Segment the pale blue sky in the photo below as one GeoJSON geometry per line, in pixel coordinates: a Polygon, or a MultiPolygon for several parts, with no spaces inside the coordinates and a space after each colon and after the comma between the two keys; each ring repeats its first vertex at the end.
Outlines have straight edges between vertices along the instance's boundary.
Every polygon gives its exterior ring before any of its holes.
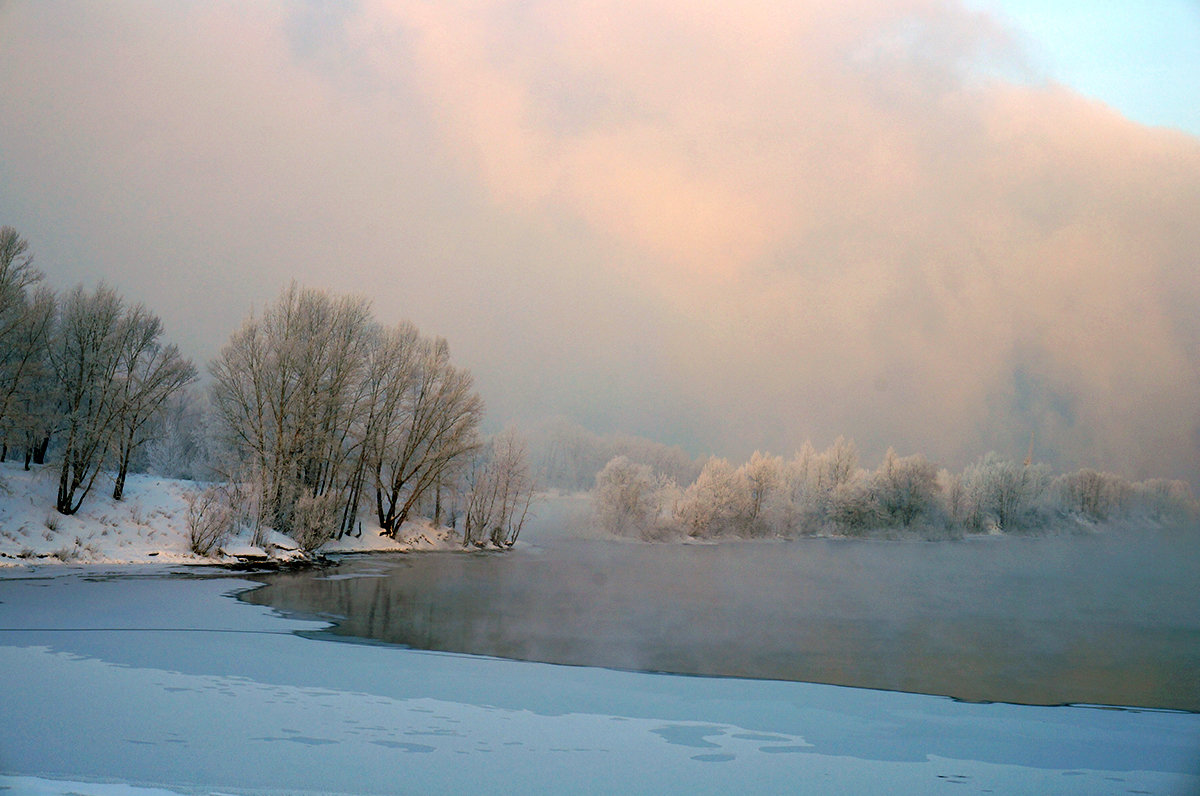
{"type": "Polygon", "coordinates": [[[1196,0],[1091,0],[967,0],[972,7],[997,13],[1017,29],[1032,66],[1042,76],[1070,85],[1082,93],[1109,104],[1133,120],[1156,126],[1171,126],[1200,136],[1200,1],[1196,0]]]}

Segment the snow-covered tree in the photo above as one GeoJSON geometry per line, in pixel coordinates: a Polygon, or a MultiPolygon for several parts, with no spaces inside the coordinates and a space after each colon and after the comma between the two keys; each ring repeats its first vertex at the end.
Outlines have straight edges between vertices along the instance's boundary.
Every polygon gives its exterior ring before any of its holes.
{"type": "Polygon", "coordinates": [[[675,516],[686,533],[694,537],[712,537],[728,535],[746,535],[750,532],[751,490],[744,474],[725,459],[712,457],[704,466],[696,481],[685,490],[675,510],[675,516]]]}
{"type": "Polygon", "coordinates": [[[11,447],[23,447],[27,469],[31,459],[41,460],[47,443],[55,409],[47,359],[47,348],[55,314],[55,297],[49,289],[38,285],[44,277],[34,266],[27,242],[11,227],[0,227],[0,460],[6,457],[11,447]]]}
{"type": "Polygon", "coordinates": [[[1004,459],[995,453],[989,453],[978,462],[965,469],[962,479],[968,507],[967,524],[976,530],[991,529],[1003,531],[1027,530],[1038,525],[1037,509],[1050,484],[1050,471],[1045,465],[1020,465],[1004,459]]]}
{"type": "Polygon", "coordinates": [[[489,444],[480,448],[466,475],[463,545],[482,544],[486,541],[497,547],[510,547],[516,542],[529,514],[535,487],[525,441],[511,428],[492,438],[489,444]]]}
{"type": "Polygon", "coordinates": [[[784,466],[781,458],[771,456],[756,450],[747,462],[738,469],[747,486],[749,502],[747,514],[747,520],[753,531],[765,531],[768,521],[767,515],[776,495],[784,484],[783,472],[784,466]]]}
{"type": "Polygon", "coordinates": [[[484,410],[468,372],[452,365],[445,340],[422,338],[410,323],[385,330],[372,318],[366,300],[299,288],[294,284],[258,318],[251,316],[232,337],[212,365],[214,418],[230,448],[238,454],[230,468],[256,479],[263,523],[289,534],[294,530],[298,503],[304,497],[304,519],[333,517],[333,533],[351,530],[369,494],[384,532],[394,533],[429,491],[438,487],[477,448],[476,431],[484,410]]]}
{"type": "Polygon", "coordinates": [[[451,365],[448,345],[443,338],[422,341],[418,349],[415,378],[401,397],[399,423],[384,425],[374,469],[376,508],[380,526],[393,534],[407,518],[416,504],[452,470],[470,457],[478,447],[477,430],[483,416],[483,401],[474,390],[470,372],[451,365]]]}
{"type": "Polygon", "coordinates": [[[658,498],[659,484],[649,465],[636,463],[624,456],[617,456],[610,460],[596,476],[595,488],[593,492],[593,510],[597,527],[617,535],[648,537],[658,520],[661,507],[658,498]]]}
{"type": "Polygon", "coordinates": [[[886,524],[908,527],[919,517],[930,514],[935,508],[938,493],[937,468],[920,454],[901,458],[889,448],[880,467],[871,477],[870,489],[877,504],[880,516],[886,524]]]}
{"type": "Polygon", "coordinates": [[[117,471],[112,498],[121,500],[131,460],[135,452],[150,439],[154,426],[150,424],[161,412],[166,401],[196,379],[196,367],[181,355],[175,345],[161,343],[162,325],[158,317],[140,306],[129,309],[123,321],[127,328],[120,353],[119,408],[117,419],[118,427],[115,439],[117,471]]]}

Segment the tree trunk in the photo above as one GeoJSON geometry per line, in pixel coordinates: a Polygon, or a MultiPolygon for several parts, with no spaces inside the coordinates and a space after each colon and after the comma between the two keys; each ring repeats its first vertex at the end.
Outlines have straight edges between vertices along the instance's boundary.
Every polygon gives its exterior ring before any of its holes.
{"type": "Polygon", "coordinates": [[[69,474],[71,467],[70,459],[69,455],[64,455],[64,459],[61,467],[58,488],[56,503],[56,510],[65,515],[71,515],[71,499],[73,492],[68,490],[70,481],[69,474]]]}
{"type": "Polygon", "coordinates": [[[45,458],[50,441],[49,435],[43,437],[41,441],[34,447],[33,454],[33,464],[43,465],[45,462],[45,458]]]}
{"type": "Polygon", "coordinates": [[[123,499],[123,492],[133,447],[133,437],[134,433],[131,429],[129,436],[121,447],[119,467],[113,493],[113,499],[119,501],[123,499]]]}
{"type": "Polygon", "coordinates": [[[120,502],[123,498],[123,491],[126,479],[128,464],[127,458],[122,460],[115,482],[113,494],[113,499],[120,502]]]}

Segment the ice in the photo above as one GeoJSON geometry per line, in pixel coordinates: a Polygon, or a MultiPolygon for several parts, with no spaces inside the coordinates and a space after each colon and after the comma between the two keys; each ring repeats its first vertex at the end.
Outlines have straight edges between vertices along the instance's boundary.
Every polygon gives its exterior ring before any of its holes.
{"type": "Polygon", "coordinates": [[[1200,716],[1186,713],[957,703],[943,698],[787,682],[686,677],[549,665],[311,639],[302,635],[325,623],[285,616],[228,598],[249,583],[232,578],[124,577],[58,570],[57,577],[0,580],[0,666],[9,685],[0,709],[0,786],[33,793],[157,793],[460,792],[689,793],[794,791],[923,793],[948,782],[1001,791],[1073,793],[1186,792],[1199,788],[1200,716]]]}

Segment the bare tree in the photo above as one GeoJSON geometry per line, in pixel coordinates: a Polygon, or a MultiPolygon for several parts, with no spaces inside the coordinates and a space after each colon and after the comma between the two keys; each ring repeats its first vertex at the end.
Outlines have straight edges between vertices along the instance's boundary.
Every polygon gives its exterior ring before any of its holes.
{"type": "Polygon", "coordinates": [[[463,542],[464,546],[489,542],[496,547],[510,547],[515,544],[528,516],[534,493],[534,482],[531,473],[526,443],[510,428],[493,438],[490,444],[481,448],[468,473],[463,542]]]}
{"type": "Polygon", "coordinates": [[[161,320],[140,305],[128,311],[124,320],[127,327],[120,356],[121,379],[118,417],[119,433],[116,439],[117,472],[113,493],[114,500],[121,500],[131,458],[134,452],[149,439],[147,424],[160,413],[165,401],[196,379],[196,367],[180,355],[176,345],[163,345],[160,340],[162,328],[161,320]]]}
{"type": "Polygon", "coordinates": [[[55,303],[53,294],[47,287],[34,288],[44,277],[33,265],[33,258],[26,241],[11,227],[0,227],[0,460],[6,458],[10,443],[24,443],[27,467],[34,450],[38,448],[49,410],[50,400],[44,384],[47,367],[46,348],[54,317],[55,303]]]}
{"type": "Polygon", "coordinates": [[[69,515],[76,512],[89,491],[110,450],[119,422],[121,407],[121,387],[118,375],[130,325],[123,322],[123,303],[115,292],[103,284],[90,294],[80,286],[72,290],[63,301],[53,342],[49,349],[49,360],[61,391],[60,395],[64,440],[56,505],[60,513],[69,515]]]}
{"type": "Polygon", "coordinates": [[[398,414],[382,424],[376,442],[378,457],[375,463],[376,510],[380,525],[389,535],[394,535],[426,491],[441,481],[446,473],[475,451],[478,444],[476,431],[483,414],[483,401],[473,390],[473,381],[469,373],[450,364],[448,344],[439,338],[421,342],[417,359],[416,377],[402,396],[398,414]]]}
{"type": "Polygon", "coordinates": [[[306,544],[317,544],[324,530],[314,525],[330,523],[329,533],[346,533],[354,527],[365,491],[372,487],[380,526],[393,535],[425,494],[446,478],[476,447],[475,431],[482,414],[482,402],[473,391],[470,374],[451,365],[445,340],[424,340],[410,323],[385,330],[372,319],[366,300],[298,288],[294,283],[260,318],[249,317],[212,364],[214,416],[228,443],[243,463],[230,468],[252,473],[257,483],[263,522],[283,532],[303,535],[306,544]]]}
{"type": "Polygon", "coordinates": [[[353,297],[333,297],[320,291],[299,289],[294,283],[260,319],[251,316],[232,337],[210,369],[214,376],[213,407],[228,442],[252,463],[250,467],[259,483],[260,503],[264,522],[284,532],[291,532],[297,501],[303,496],[321,499],[322,512],[312,513],[310,500],[306,505],[306,518],[332,516],[328,507],[335,499],[346,500],[352,492],[353,462],[364,441],[354,428],[370,400],[366,346],[375,329],[366,300],[353,297]]]}

